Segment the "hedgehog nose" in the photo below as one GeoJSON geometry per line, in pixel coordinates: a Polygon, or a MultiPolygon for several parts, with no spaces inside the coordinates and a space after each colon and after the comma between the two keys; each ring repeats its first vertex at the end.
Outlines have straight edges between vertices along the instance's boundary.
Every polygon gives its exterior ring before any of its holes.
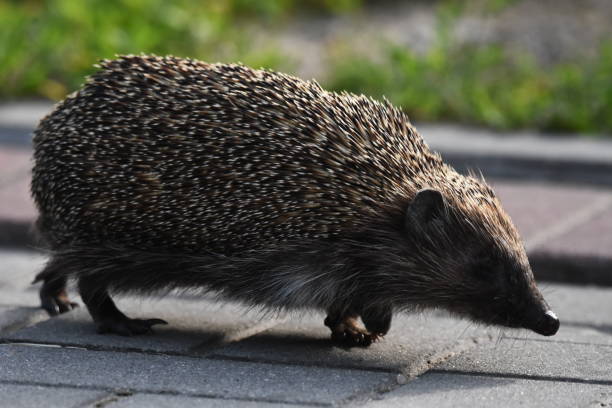
{"type": "Polygon", "coordinates": [[[546,336],[551,336],[557,333],[560,326],[559,320],[555,314],[552,310],[548,310],[538,322],[533,330],[537,333],[546,336]]]}

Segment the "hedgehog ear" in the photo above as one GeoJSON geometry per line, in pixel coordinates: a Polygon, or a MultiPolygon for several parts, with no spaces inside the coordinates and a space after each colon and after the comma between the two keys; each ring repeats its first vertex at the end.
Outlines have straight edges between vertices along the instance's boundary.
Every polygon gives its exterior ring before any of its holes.
{"type": "Polygon", "coordinates": [[[418,225],[424,226],[436,219],[438,219],[443,215],[445,206],[443,195],[439,191],[432,189],[424,189],[419,191],[408,206],[405,215],[405,228],[409,228],[418,225]]]}

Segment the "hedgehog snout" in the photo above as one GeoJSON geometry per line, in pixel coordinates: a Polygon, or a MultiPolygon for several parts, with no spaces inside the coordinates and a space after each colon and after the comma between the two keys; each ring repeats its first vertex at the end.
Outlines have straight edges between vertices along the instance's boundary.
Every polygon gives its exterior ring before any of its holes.
{"type": "Polygon", "coordinates": [[[528,308],[527,312],[524,316],[521,326],[541,335],[550,336],[556,334],[560,326],[560,321],[556,315],[544,301],[541,304],[528,308]]]}
{"type": "Polygon", "coordinates": [[[542,335],[547,336],[551,336],[557,333],[560,326],[560,322],[558,318],[552,310],[547,310],[536,323],[531,329],[535,332],[542,335]]]}

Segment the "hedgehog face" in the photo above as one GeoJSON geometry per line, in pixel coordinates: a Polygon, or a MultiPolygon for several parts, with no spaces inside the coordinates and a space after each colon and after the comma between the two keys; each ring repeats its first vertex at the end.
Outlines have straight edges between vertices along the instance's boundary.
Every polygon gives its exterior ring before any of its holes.
{"type": "Polygon", "coordinates": [[[490,233],[491,229],[480,226],[484,221],[480,219],[474,219],[448,207],[441,193],[435,190],[426,189],[419,191],[406,210],[405,219],[406,242],[410,252],[407,256],[416,267],[405,275],[410,284],[416,284],[425,296],[426,306],[441,307],[459,315],[487,324],[527,328],[544,335],[554,335],[559,327],[559,321],[547,305],[537,287],[523,248],[509,245],[506,239],[490,233]]]}
{"type": "Polygon", "coordinates": [[[463,290],[470,295],[458,301],[457,308],[461,313],[479,322],[517,328],[526,328],[547,336],[555,334],[559,326],[559,322],[555,315],[550,309],[537,288],[529,265],[525,262],[519,262],[510,255],[501,250],[489,248],[491,250],[476,255],[464,272],[463,290]]]}

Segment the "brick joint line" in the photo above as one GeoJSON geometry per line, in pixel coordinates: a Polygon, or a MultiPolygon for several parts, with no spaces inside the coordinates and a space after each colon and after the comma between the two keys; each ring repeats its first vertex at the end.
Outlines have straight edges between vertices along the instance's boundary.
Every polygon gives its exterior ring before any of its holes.
{"type": "Polygon", "coordinates": [[[111,403],[118,401],[121,397],[118,393],[114,392],[107,392],[107,393],[99,397],[88,400],[76,406],[78,408],[87,408],[89,407],[102,408],[106,406],[111,403]]]}
{"type": "Polygon", "coordinates": [[[236,401],[257,402],[276,403],[294,405],[303,405],[319,407],[328,407],[333,405],[330,404],[307,401],[288,401],[280,399],[266,398],[233,397],[229,398],[220,394],[208,393],[184,393],[173,390],[159,390],[143,388],[117,388],[89,385],[78,385],[66,383],[51,383],[32,381],[10,380],[0,380],[0,384],[12,385],[38,386],[58,389],[65,388],[82,390],[105,391],[115,393],[124,394],[128,393],[133,394],[143,394],[164,395],[196,398],[217,399],[227,401],[236,401]]]}
{"type": "Polygon", "coordinates": [[[211,351],[205,349],[218,348],[243,340],[270,329],[286,321],[289,317],[285,316],[284,317],[272,319],[268,319],[249,326],[243,329],[232,331],[220,337],[217,341],[212,343],[208,342],[203,342],[189,348],[189,352],[193,355],[204,354],[211,351]]]}
{"type": "Polygon", "coordinates": [[[448,374],[470,376],[499,378],[518,379],[553,382],[560,382],[599,385],[612,385],[612,380],[605,380],[587,379],[570,377],[558,376],[532,375],[528,374],[500,373],[474,372],[470,372],[459,370],[451,370],[435,369],[429,371],[429,373],[440,374],[448,374]]]}
{"type": "Polygon", "coordinates": [[[547,242],[564,234],[592,219],[612,206],[612,195],[608,195],[590,204],[585,206],[564,220],[536,234],[532,237],[525,240],[525,246],[528,253],[533,251],[547,242]]]}
{"type": "Polygon", "coordinates": [[[434,353],[414,367],[410,367],[401,371],[395,381],[381,385],[376,389],[361,393],[355,394],[343,400],[341,405],[345,405],[363,402],[375,395],[382,397],[386,394],[412,381],[418,377],[428,372],[432,371],[434,367],[450,359],[474,348],[478,345],[483,343],[492,341],[492,336],[485,337],[473,338],[470,340],[458,341],[442,350],[434,353]],[[404,377],[400,381],[400,376],[404,377]]]}
{"type": "Polygon", "coordinates": [[[339,364],[321,364],[305,362],[300,362],[280,361],[264,359],[221,355],[212,353],[208,355],[202,354],[195,354],[190,352],[170,351],[160,351],[147,349],[129,348],[124,347],[118,348],[103,346],[85,345],[74,343],[65,343],[61,342],[55,343],[29,340],[25,339],[4,339],[0,338],[0,345],[11,345],[27,347],[52,347],[70,349],[78,349],[87,351],[98,352],[133,353],[137,354],[167,356],[183,357],[195,359],[208,360],[226,361],[285,366],[316,367],[324,369],[349,369],[357,371],[372,372],[379,372],[393,374],[397,374],[401,371],[391,368],[388,369],[380,367],[359,367],[351,365],[339,364]]]}

